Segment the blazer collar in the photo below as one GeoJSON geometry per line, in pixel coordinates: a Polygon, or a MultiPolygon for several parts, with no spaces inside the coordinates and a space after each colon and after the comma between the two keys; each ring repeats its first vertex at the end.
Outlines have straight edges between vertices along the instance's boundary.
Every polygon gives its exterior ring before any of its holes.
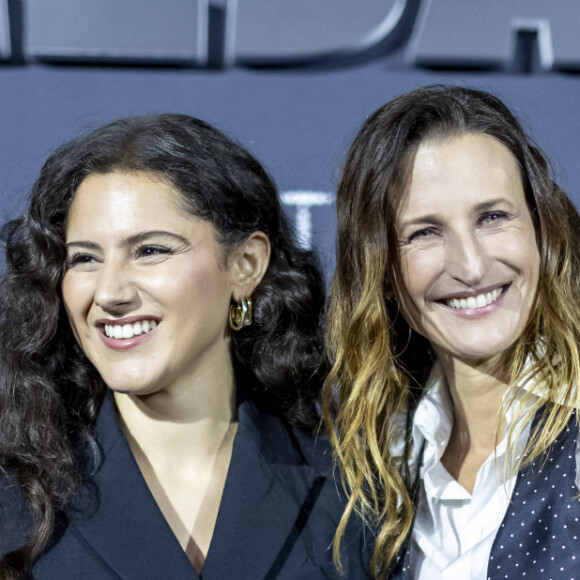
{"type": "Polygon", "coordinates": [[[291,430],[287,429],[280,419],[263,413],[250,401],[243,401],[239,406],[239,424],[226,483],[212,540],[202,574],[205,580],[218,580],[224,578],[274,578],[277,567],[282,564],[296,539],[296,534],[303,520],[307,517],[323,478],[306,460],[301,447],[291,430]]]}
{"type": "MultiPolygon", "coordinates": [[[[250,400],[242,400],[238,407],[238,427],[227,478],[210,547],[202,573],[203,580],[216,580],[227,577],[267,577],[269,571],[274,570],[291,546],[297,521],[308,516],[308,506],[326,476],[309,465],[298,439],[277,418],[263,413],[250,400]]],[[[158,507],[140,471],[119,425],[112,396],[107,396],[97,421],[96,433],[102,452],[101,465],[91,481],[83,487],[79,503],[80,509],[70,515],[71,523],[98,554],[122,578],[139,578],[143,580],[157,580],[160,576],[194,580],[198,577],[158,507]]]]}
{"type": "Polygon", "coordinates": [[[197,580],[197,575],[157,505],[141,473],[118,423],[113,397],[109,394],[105,400],[96,424],[96,435],[102,454],[100,466],[91,481],[83,486],[79,500],[79,510],[71,514],[70,521],[90,546],[121,579],[156,580],[167,577],[197,580]]]}

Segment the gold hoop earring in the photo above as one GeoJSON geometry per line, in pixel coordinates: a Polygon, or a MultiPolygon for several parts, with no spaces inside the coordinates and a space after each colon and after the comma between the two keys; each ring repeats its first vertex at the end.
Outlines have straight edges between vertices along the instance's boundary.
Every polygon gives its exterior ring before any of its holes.
{"type": "Polygon", "coordinates": [[[235,331],[241,330],[244,326],[248,326],[252,324],[252,301],[250,296],[244,296],[235,304],[230,304],[229,319],[230,327],[235,331]]]}

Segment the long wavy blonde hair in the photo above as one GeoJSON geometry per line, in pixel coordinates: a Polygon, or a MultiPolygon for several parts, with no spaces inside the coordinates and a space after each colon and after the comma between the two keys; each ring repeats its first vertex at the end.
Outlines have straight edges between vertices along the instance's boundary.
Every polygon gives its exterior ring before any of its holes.
{"type": "Polygon", "coordinates": [[[405,191],[412,152],[426,139],[443,138],[463,133],[484,133],[500,141],[512,152],[520,168],[526,199],[534,223],[541,262],[538,288],[530,320],[511,352],[511,390],[505,406],[514,405],[515,419],[508,433],[508,447],[511,451],[523,425],[543,408],[542,416],[519,459],[511,456],[514,471],[533,461],[551,445],[580,404],[580,393],[576,386],[580,372],[580,218],[571,201],[553,181],[548,162],[504,104],[489,93],[461,87],[428,86],[393,99],[368,118],[352,144],[343,169],[337,193],[338,229],[337,266],[331,288],[327,327],[327,347],[333,364],[323,395],[324,418],[349,500],[334,541],[335,560],[340,567],[339,548],[346,523],[353,511],[362,516],[377,535],[371,565],[372,574],[379,579],[387,576],[410,531],[414,514],[412,474],[408,470],[412,417],[434,359],[429,343],[409,327],[398,307],[401,279],[396,230],[398,205],[405,191]],[[516,399],[513,395],[524,380],[528,389],[516,399]],[[397,443],[404,441],[403,454],[392,453],[397,443]]]}

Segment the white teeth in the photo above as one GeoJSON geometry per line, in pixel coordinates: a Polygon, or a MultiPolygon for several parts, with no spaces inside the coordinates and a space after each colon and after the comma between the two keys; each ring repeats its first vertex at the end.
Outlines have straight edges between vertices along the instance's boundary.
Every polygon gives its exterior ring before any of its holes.
{"type": "Polygon", "coordinates": [[[487,293],[460,299],[451,299],[446,301],[446,305],[452,308],[459,309],[470,309],[481,308],[495,302],[503,292],[503,287],[487,293]]]}
{"type": "Polygon", "coordinates": [[[118,339],[129,339],[139,335],[144,334],[155,328],[158,324],[153,320],[143,320],[132,324],[114,325],[105,324],[105,333],[107,337],[118,339]]]}

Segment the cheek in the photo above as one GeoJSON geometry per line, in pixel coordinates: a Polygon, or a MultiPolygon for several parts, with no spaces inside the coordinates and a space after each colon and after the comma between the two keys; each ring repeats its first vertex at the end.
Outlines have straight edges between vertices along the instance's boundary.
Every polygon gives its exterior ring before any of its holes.
{"type": "Polygon", "coordinates": [[[528,245],[525,259],[528,264],[528,271],[525,275],[525,280],[528,287],[527,290],[527,302],[530,309],[537,293],[539,283],[540,261],[540,256],[534,240],[533,245],[528,245]]]}
{"type": "Polygon", "coordinates": [[[515,269],[519,271],[525,283],[533,285],[533,289],[535,290],[538,280],[540,264],[540,257],[533,229],[531,231],[508,233],[503,236],[499,236],[494,246],[494,253],[501,259],[511,262],[511,266],[515,269]]]}
{"type": "Polygon", "coordinates": [[[84,302],[87,291],[87,282],[80,280],[73,272],[68,272],[64,275],[61,288],[63,300],[65,308],[70,320],[76,313],[77,315],[84,302]]]}
{"type": "Polygon", "coordinates": [[[444,254],[439,246],[435,248],[409,251],[401,255],[401,267],[405,288],[408,295],[416,304],[420,304],[425,301],[426,294],[432,285],[437,279],[441,271],[441,266],[444,262],[444,254]]]}
{"type": "Polygon", "coordinates": [[[231,295],[227,273],[216,268],[214,260],[200,260],[177,271],[172,271],[173,277],[162,276],[154,282],[150,281],[149,288],[159,296],[164,296],[177,308],[183,310],[186,314],[194,307],[207,316],[219,316],[228,309],[231,295]],[[152,284],[156,285],[154,290],[152,284]]]}
{"type": "Polygon", "coordinates": [[[424,253],[420,252],[408,252],[400,256],[401,271],[403,284],[398,294],[397,300],[404,318],[407,323],[415,332],[424,335],[424,331],[421,323],[422,317],[422,313],[425,303],[425,291],[430,285],[432,277],[429,271],[429,261],[425,259],[424,253]]]}
{"type": "Polygon", "coordinates": [[[77,326],[78,310],[78,306],[77,306],[79,295],[76,291],[74,282],[68,274],[65,274],[61,287],[63,306],[67,314],[68,321],[74,335],[78,343],[81,343],[77,326]]]}

